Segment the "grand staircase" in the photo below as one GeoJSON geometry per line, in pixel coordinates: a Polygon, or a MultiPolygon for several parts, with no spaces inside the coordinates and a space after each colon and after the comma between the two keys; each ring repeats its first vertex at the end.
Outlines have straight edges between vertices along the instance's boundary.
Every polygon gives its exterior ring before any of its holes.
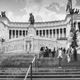
{"type": "MultiPolygon", "coordinates": [[[[36,59],[36,65],[37,66],[33,65],[32,70],[32,80],[80,80],[80,61],[74,63],[70,63],[64,66],[64,65],[63,63],[62,67],[57,66],[53,66],[59,64],[56,62],[57,60],[53,59],[49,58],[45,58],[43,59],[36,59]],[[54,63],[54,60],[56,61],[54,63]]],[[[9,56],[7,55],[5,59],[1,61],[5,63],[5,65],[3,64],[4,65],[0,67],[0,80],[24,80],[26,74],[28,70],[30,64],[33,59],[34,56],[30,55],[25,55],[9,56]],[[14,67],[13,65],[12,63],[14,63],[14,67]],[[15,65],[18,64],[17,66],[15,65]]],[[[29,71],[29,73],[26,79],[26,80],[30,80],[31,78],[31,71],[29,71]]]]}
{"type": "MultiPolygon", "coordinates": [[[[80,80],[80,69],[69,69],[65,68],[67,69],[60,68],[56,68],[54,69],[55,68],[51,69],[53,71],[49,72],[44,72],[46,71],[40,72],[33,72],[32,75],[32,79],[35,80],[80,80]]],[[[26,74],[26,69],[25,68],[21,69],[20,68],[18,72],[18,67],[17,70],[15,68],[13,73],[13,71],[11,71],[9,72],[5,70],[5,72],[1,72],[3,70],[0,70],[0,76],[0,80],[24,80],[24,78],[26,74]]],[[[30,80],[31,77],[30,72],[26,80],[30,80]]],[[[47,69],[47,68],[46,67],[46,69],[47,69]]],[[[10,70],[10,69],[9,68],[9,70],[10,70]]]]}

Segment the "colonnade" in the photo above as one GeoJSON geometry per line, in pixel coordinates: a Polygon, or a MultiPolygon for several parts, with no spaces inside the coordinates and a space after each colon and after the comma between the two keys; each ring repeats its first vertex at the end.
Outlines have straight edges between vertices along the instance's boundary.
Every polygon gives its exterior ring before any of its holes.
{"type": "Polygon", "coordinates": [[[27,30],[9,30],[9,39],[16,38],[21,37],[19,36],[24,36],[24,38],[27,34],[27,30]]]}
{"type": "MultiPolygon", "coordinates": [[[[66,28],[59,28],[57,29],[44,29],[36,30],[36,35],[42,37],[55,38],[59,39],[60,38],[65,38],[66,36],[66,28]]],[[[15,38],[19,38],[21,36],[25,36],[23,37],[27,36],[28,32],[27,30],[9,30],[9,39],[15,38]]]]}
{"type": "Polygon", "coordinates": [[[60,28],[56,29],[51,29],[39,30],[36,31],[36,35],[39,36],[44,37],[55,38],[59,39],[60,38],[66,38],[66,28],[60,28]]]}

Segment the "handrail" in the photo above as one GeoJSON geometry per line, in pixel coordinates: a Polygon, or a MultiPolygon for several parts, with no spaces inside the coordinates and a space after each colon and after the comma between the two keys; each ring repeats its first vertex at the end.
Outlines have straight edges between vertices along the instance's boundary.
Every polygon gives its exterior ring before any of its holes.
{"type": "Polygon", "coordinates": [[[36,58],[37,57],[34,57],[31,63],[25,76],[24,80],[26,80],[27,77],[31,68],[32,68],[32,65],[36,58]]]}
{"type": "Polygon", "coordinates": [[[25,77],[24,80],[26,80],[27,77],[29,73],[31,66],[32,65],[30,65],[27,72],[25,77]]]}

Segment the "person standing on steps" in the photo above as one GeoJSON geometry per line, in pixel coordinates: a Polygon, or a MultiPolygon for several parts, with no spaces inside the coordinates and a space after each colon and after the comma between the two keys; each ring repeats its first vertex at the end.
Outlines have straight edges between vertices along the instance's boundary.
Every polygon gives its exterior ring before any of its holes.
{"type": "Polygon", "coordinates": [[[63,57],[62,54],[62,49],[60,47],[58,50],[58,57],[57,57],[59,61],[59,67],[61,67],[61,62],[63,57]]]}

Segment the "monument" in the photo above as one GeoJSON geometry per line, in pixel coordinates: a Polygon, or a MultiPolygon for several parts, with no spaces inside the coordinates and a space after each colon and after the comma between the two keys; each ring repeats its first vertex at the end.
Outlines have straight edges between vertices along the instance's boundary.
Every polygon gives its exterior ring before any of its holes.
{"type": "Polygon", "coordinates": [[[36,36],[36,30],[34,26],[35,19],[34,18],[34,17],[32,13],[30,13],[29,23],[30,23],[28,27],[28,36],[33,36],[31,37],[36,36]]]}

